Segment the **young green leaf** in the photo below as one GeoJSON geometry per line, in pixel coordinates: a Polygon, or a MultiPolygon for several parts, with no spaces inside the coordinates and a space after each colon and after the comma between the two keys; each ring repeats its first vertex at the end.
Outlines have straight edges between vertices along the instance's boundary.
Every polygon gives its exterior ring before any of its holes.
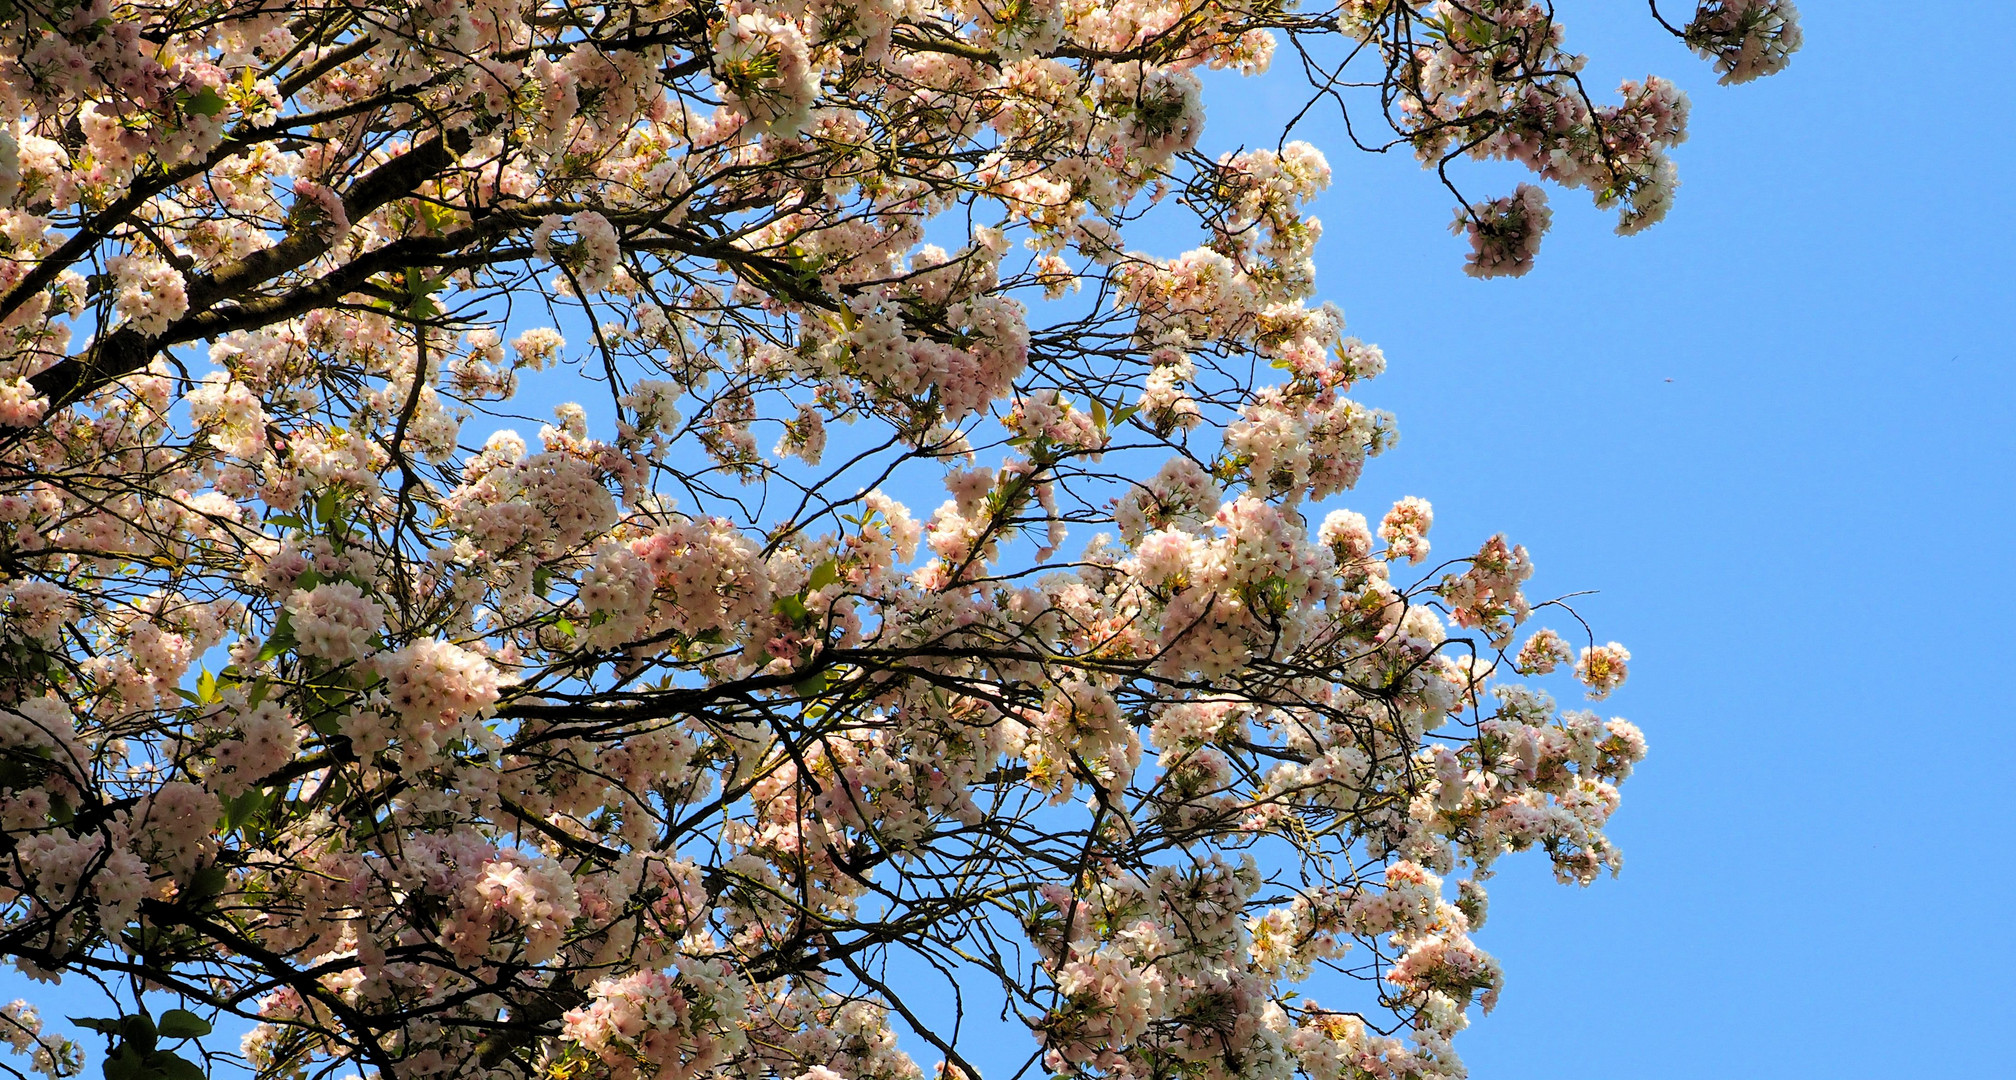
{"type": "Polygon", "coordinates": [[[191,1011],[177,1008],[169,1010],[163,1013],[158,1023],[158,1033],[163,1038],[194,1038],[209,1034],[213,1029],[211,1023],[191,1011]]]}

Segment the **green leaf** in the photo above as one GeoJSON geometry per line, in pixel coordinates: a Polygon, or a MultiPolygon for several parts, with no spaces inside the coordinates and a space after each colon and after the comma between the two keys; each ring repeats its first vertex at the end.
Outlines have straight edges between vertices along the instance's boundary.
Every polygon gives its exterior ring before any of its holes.
{"type": "Polygon", "coordinates": [[[226,803],[223,828],[227,831],[241,827],[257,819],[270,806],[271,800],[264,790],[253,787],[226,803]]]}
{"type": "Polygon", "coordinates": [[[571,638],[577,637],[577,631],[575,626],[571,620],[563,617],[557,620],[555,624],[556,628],[563,634],[571,638]]]}
{"type": "Polygon", "coordinates": [[[179,1008],[166,1011],[160,1019],[158,1026],[160,1036],[164,1038],[194,1038],[209,1034],[213,1031],[212,1024],[193,1012],[179,1008]]]}
{"type": "Polygon", "coordinates": [[[116,1018],[84,1017],[68,1017],[69,1022],[81,1028],[108,1035],[118,1033],[121,1028],[120,1021],[116,1018]]]}
{"type": "MultiPolygon", "coordinates": [[[[149,1056],[146,1063],[153,1075],[168,1080],[210,1080],[200,1066],[173,1053],[162,1052],[149,1056]]],[[[205,1023],[206,1033],[210,1025],[205,1023]]]]}
{"type": "Polygon", "coordinates": [[[290,613],[283,610],[276,621],[274,632],[260,652],[258,658],[262,662],[282,655],[298,643],[291,624],[290,613]]]}
{"type": "Polygon", "coordinates": [[[145,1074],[144,1060],[140,1052],[130,1044],[121,1046],[117,1052],[108,1054],[103,1061],[102,1069],[105,1080],[142,1080],[145,1074]]]}
{"type": "Polygon", "coordinates": [[[795,621],[801,621],[808,615],[807,609],[801,599],[795,595],[785,595],[777,598],[773,604],[773,610],[795,621]]]}
{"type": "Polygon", "coordinates": [[[825,692],[829,682],[828,672],[822,669],[811,676],[794,684],[794,691],[801,696],[810,697],[825,692]]]}
{"type": "Polygon", "coordinates": [[[806,587],[810,591],[816,591],[839,580],[838,560],[830,559],[820,563],[811,573],[806,587]]]}
{"type": "Polygon", "coordinates": [[[1107,412],[1102,400],[1093,395],[1090,399],[1090,410],[1097,431],[1104,433],[1107,428],[1107,412]]]}
{"type": "Polygon", "coordinates": [[[306,523],[297,516],[289,514],[280,514],[271,516],[267,519],[268,523],[278,525],[285,528],[300,529],[306,529],[306,523]]]}
{"type": "Polygon", "coordinates": [[[123,1017],[121,1023],[121,1034],[129,1050],[137,1050],[139,1054],[151,1052],[154,1048],[157,1032],[151,1017],[142,1012],[123,1017]]]}
{"type": "Polygon", "coordinates": [[[222,892],[228,880],[225,870],[219,866],[212,864],[196,871],[181,897],[192,900],[203,900],[217,895],[222,892]]]}
{"type": "Polygon", "coordinates": [[[326,524],[331,522],[335,519],[340,508],[340,494],[337,489],[331,488],[323,493],[317,500],[315,504],[315,512],[319,520],[326,524]]]}
{"type": "Polygon", "coordinates": [[[218,694],[218,686],[216,676],[205,666],[201,671],[196,689],[198,704],[209,704],[217,700],[218,694]]]}
{"type": "Polygon", "coordinates": [[[185,109],[192,114],[208,117],[216,116],[228,106],[228,101],[213,88],[206,86],[199,92],[189,97],[184,105],[185,109]]]}

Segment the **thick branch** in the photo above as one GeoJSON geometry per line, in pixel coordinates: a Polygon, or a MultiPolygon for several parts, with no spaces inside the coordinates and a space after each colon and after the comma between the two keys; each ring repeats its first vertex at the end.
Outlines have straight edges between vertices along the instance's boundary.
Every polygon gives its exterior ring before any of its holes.
{"type": "MultiPolygon", "coordinates": [[[[64,360],[33,377],[34,390],[49,397],[52,410],[76,402],[115,380],[145,368],[164,346],[221,331],[198,329],[216,304],[243,295],[260,284],[301,268],[327,252],[334,241],[324,230],[308,228],[292,234],[271,247],[250,254],[210,274],[193,277],[188,286],[189,314],[158,335],[145,335],[123,328],[101,338],[86,354],[64,360]]],[[[349,219],[357,222],[397,198],[409,195],[444,170],[474,141],[470,133],[459,129],[445,133],[378,167],[351,187],[343,199],[349,219]]]]}

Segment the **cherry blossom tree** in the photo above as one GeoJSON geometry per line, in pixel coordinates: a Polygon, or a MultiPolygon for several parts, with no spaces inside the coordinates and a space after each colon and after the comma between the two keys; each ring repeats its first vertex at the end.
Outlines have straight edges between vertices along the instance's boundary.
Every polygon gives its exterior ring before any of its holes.
{"type": "MultiPolygon", "coordinates": [[[[1565,609],[1531,632],[1528,552],[1499,536],[1431,563],[1429,503],[1408,498],[1375,521],[1329,503],[1396,437],[1393,418],[1344,396],[1386,365],[1317,294],[1309,203],[1331,178],[1317,147],[1257,130],[1263,149],[1200,154],[1205,69],[1301,80],[1311,110],[1340,110],[1364,148],[1412,153],[1442,176],[1462,157],[1519,162],[1538,182],[1456,211],[1473,276],[1527,271],[1549,220],[1545,185],[1583,190],[1629,234],[1668,211],[1688,100],[1664,78],[1589,88],[1548,3],[1531,0],[1348,0],[1322,11],[1279,0],[370,0],[0,0],[0,910],[0,949],[26,977],[103,989],[117,1015],[81,1018],[108,1080],[181,1079],[236,1065],[266,1077],[894,1080],[997,1077],[1460,1077],[1452,1037],[1500,993],[1500,968],[1475,941],[1498,857],[1539,848],[1564,882],[1587,883],[1620,862],[1603,829],[1645,741],[1632,724],[1554,703],[1549,676],[1602,699],[1630,660],[1565,609]],[[1138,249],[1149,230],[1198,244],[1169,258],[1138,249]]],[[[1655,17],[1730,83],[1777,72],[1800,40],[1786,0],[1710,0],[1655,17]]],[[[0,1032],[50,1078],[77,1073],[84,1054],[21,1001],[0,1011],[0,1032]]]]}

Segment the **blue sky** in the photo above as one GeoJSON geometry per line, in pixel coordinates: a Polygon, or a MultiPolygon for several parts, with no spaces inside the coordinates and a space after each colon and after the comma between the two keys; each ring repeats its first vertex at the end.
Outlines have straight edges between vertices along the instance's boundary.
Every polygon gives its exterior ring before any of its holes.
{"type": "MultiPolygon", "coordinates": [[[[1338,180],[1320,205],[1319,284],[1392,365],[1357,396],[1399,414],[1402,439],[1347,501],[1369,512],[1404,493],[1434,501],[1438,547],[1450,553],[1501,529],[1534,552],[1537,593],[1600,589],[1577,604],[1600,633],[1633,649],[1632,681],[1607,706],[1645,727],[1653,755],[1628,785],[1614,832],[1627,854],[1624,876],[1581,891],[1554,886],[1539,860],[1506,860],[1481,940],[1507,967],[1504,1003],[1458,1041],[1477,1078],[2006,1076],[2016,1052],[2011,934],[1993,911],[2010,888],[2011,664],[2003,641],[1958,626],[2011,603],[2011,528],[2016,525],[2016,375],[2010,370],[2013,123],[2001,52],[2016,33],[2016,8],[1998,4],[1930,5],[1914,20],[1896,5],[1848,0],[1804,4],[1807,46],[1784,75],[1729,89],[1653,27],[1640,4],[1559,3],[1571,48],[1591,54],[1591,89],[1653,71],[1676,79],[1694,98],[1692,139],[1676,153],[1685,185],[1670,219],[1642,236],[1620,239],[1579,194],[1552,192],[1556,227],[1530,277],[1477,283],[1458,274],[1461,245],[1443,233],[1454,201],[1408,160],[1348,154],[1334,128],[1303,134],[1329,151],[1338,180]]],[[[1289,104],[1258,83],[1213,100],[1209,140],[1289,104]]],[[[1472,198],[1509,193],[1515,172],[1472,169],[1472,198]]]]}

